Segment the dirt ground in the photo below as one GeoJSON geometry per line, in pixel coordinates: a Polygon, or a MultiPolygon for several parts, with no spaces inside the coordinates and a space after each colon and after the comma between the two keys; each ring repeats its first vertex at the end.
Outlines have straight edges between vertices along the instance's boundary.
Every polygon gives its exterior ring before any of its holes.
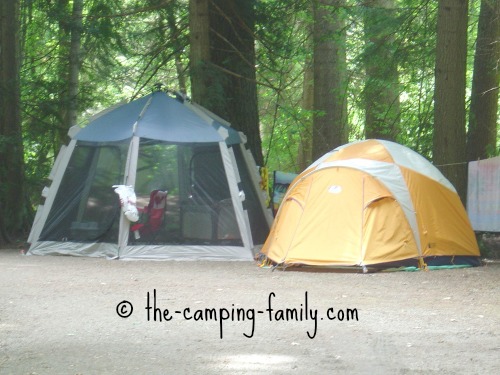
{"type": "Polygon", "coordinates": [[[264,269],[251,262],[126,261],[58,256],[24,256],[17,250],[0,250],[0,374],[309,374],[497,374],[500,367],[500,263],[492,262],[478,268],[414,272],[366,274],[301,272],[264,269]]]}

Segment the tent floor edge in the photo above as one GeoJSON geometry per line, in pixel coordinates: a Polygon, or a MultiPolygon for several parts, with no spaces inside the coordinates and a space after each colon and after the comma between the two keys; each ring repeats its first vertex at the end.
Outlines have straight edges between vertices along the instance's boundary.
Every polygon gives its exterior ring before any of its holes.
{"type": "Polygon", "coordinates": [[[397,261],[374,264],[350,265],[315,265],[303,263],[288,263],[284,262],[278,263],[269,258],[265,254],[260,254],[260,256],[256,257],[259,267],[264,268],[276,269],[306,272],[326,272],[349,273],[366,273],[389,272],[396,272],[401,271],[408,272],[447,269],[477,267],[482,265],[480,257],[474,256],[431,256],[419,258],[406,259],[397,261]]]}

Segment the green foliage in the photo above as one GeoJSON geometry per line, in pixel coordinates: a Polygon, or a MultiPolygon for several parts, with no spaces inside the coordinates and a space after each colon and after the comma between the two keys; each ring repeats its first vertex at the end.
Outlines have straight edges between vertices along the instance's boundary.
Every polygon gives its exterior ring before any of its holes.
{"type": "MultiPolygon", "coordinates": [[[[189,67],[188,0],[85,0],[84,8],[79,99],[79,123],[84,123],[90,116],[114,103],[149,93],[154,84],[160,82],[170,89],[185,88],[189,91],[189,67]]],[[[311,0],[261,0],[256,3],[256,64],[261,135],[265,162],[270,170],[300,172],[297,160],[301,140],[310,136],[312,109],[306,109],[303,101],[306,88],[305,73],[312,59],[311,32],[312,23],[311,0]]],[[[27,183],[32,200],[35,204],[60,146],[59,134],[62,122],[61,102],[66,83],[63,71],[68,62],[66,47],[69,35],[64,31],[71,12],[71,1],[32,0],[23,2],[22,17],[22,67],[21,74],[23,126],[27,183]]],[[[376,27],[391,30],[393,61],[374,60],[381,65],[397,64],[400,95],[400,129],[396,140],[431,159],[432,153],[434,75],[437,2],[430,0],[397,0],[393,15],[387,23],[379,23],[376,27]]],[[[346,48],[347,54],[349,141],[364,138],[365,102],[363,89],[366,81],[365,61],[376,56],[375,45],[368,43],[364,33],[364,16],[375,16],[379,10],[366,8],[362,0],[345,0],[342,11],[346,19],[346,48]]],[[[468,83],[470,88],[475,37],[480,0],[470,0],[468,83]]]]}
{"type": "MultiPolygon", "coordinates": [[[[308,1],[262,1],[258,31],[258,80],[265,82],[259,87],[263,143],[269,169],[296,171],[297,137],[291,136],[290,129],[295,129],[298,135],[301,129],[307,129],[311,116],[302,116],[303,75],[306,62],[311,56],[311,46],[306,43],[312,20],[308,1]]],[[[434,119],[433,103],[437,12],[437,2],[428,0],[398,0],[392,17],[376,26],[385,30],[390,29],[393,40],[394,61],[375,60],[375,65],[397,64],[400,95],[400,129],[395,140],[431,159],[434,119]]],[[[367,16],[376,17],[380,9],[368,9],[361,0],[346,0],[344,8],[347,19],[347,37],[348,91],[349,141],[364,139],[365,103],[363,90],[366,80],[364,61],[376,55],[375,45],[367,41],[364,35],[363,19],[367,16]]],[[[475,36],[480,0],[472,0],[469,9],[469,34],[468,87],[470,87],[475,36]]],[[[381,31],[375,27],[372,32],[381,31]]]]}
{"type": "Polygon", "coordinates": [[[310,18],[309,1],[294,1],[278,0],[260,2],[257,12],[257,28],[256,32],[257,40],[257,80],[262,83],[259,86],[259,104],[264,157],[267,167],[271,170],[297,171],[297,160],[298,146],[301,132],[310,126],[311,116],[302,108],[301,103],[304,71],[306,62],[310,55],[310,50],[308,45],[310,18]]]}
{"type": "MultiPolygon", "coordinates": [[[[137,1],[128,0],[85,0],[84,9],[79,94],[80,124],[100,110],[123,100],[128,100],[140,94],[148,94],[155,82],[163,82],[169,87],[176,88],[178,84],[174,54],[179,57],[181,65],[187,66],[187,2],[172,1],[167,4],[158,0],[137,1]],[[177,35],[171,32],[172,25],[165,20],[168,16],[173,17],[177,35]]],[[[26,177],[32,202],[37,203],[42,189],[60,147],[59,132],[66,132],[62,127],[63,94],[66,89],[67,79],[63,72],[68,63],[68,52],[65,47],[70,37],[65,28],[71,13],[70,1],[25,1],[22,11],[23,53],[21,76],[21,102],[23,114],[23,135],[25,151],[26,177]]]]}

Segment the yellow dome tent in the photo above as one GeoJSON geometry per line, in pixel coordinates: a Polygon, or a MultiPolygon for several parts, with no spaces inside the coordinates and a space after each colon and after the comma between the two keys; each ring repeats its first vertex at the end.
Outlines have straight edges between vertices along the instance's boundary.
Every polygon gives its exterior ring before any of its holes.
{"type": "Polygon", "coordinates": [[[408,148],[392,142],[379,140],[367,140],[352,143],[339,147],[320,158],[297,177],[290,186],[285,196],[269,235],[261,251],[262,257],[276,265],[302,265],[348,267],[361,267],[365,271],[371,268],[380,269],[406,267],[451,266],[476,266],[480,264],[478,246],[466,212],[452,184],[425,158],[408,148]]]}

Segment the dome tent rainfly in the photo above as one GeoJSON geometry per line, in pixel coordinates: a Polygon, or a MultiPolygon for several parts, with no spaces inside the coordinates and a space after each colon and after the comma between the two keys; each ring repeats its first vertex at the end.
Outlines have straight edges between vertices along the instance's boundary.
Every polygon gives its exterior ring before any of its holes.
{"type": "Polygon", "coordinates": [[[253,248],[265,241],[273,217],[265,207],[265,199],[259,187],[260,177],[252,155],[245,147],[246,138],[226,122],[202,107],[179,96],[175,98],[162,91],[156,92],[120,106],[104,111],[83,128],[73,127],[69,133],[72,141],[60,151],[51,174],[52,184],[42,192],[45,202],[39,208],[28,240],[31,244],[28,254],[58,254],[108,257],[126,259],[210,259],[253,260],[253,248]],[[115,185],[134,187],[138,210],[156,206],[156,200],[162,193],[161,213],[155,215],[155,224],[148,233],[130,230],[148,225],[148,214],[143,214],[139,223],[130,222],[122,212],[115,185]]]}
{"type": "Polygon", "coordinates": [[[260,256],[266,261],[280,266],[300,265],[362,268],[365,272],[371,269],[382,269],[408,267],[457,266],[476,266],[480,264],[478,246],[466,212],[452,184],[425,158],[406,147],[392,142],[380,140],[366,140],[341,146],[321,157],[294,180],[287,191],[260,256]]]}

